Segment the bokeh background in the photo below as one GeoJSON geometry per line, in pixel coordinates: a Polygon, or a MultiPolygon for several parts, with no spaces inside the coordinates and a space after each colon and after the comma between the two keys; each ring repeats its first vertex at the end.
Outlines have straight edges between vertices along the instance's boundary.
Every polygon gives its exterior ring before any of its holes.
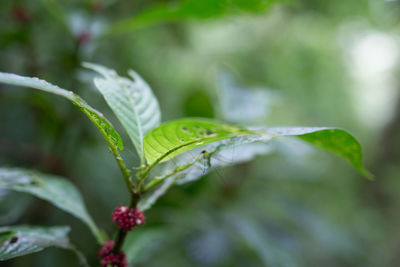
{"type": "MultiPolygon", "coordinates": [[[[122,134],[126,148],[122,154],[133,167],[137,158],[127,136],[92,83],[93,73],[82,68],[80,62],[87,61],[103,64],[125,75],[127,69],[135,69],[150,84],[160,102],[164,121],[187,116],[213,117],[238,123],[272,126],[332,126],[345,128],[359,139],[363,147],[365,164],[375,175],[375,182],[366,180],[346,163],[331,155],[290,140],[276,143],[274,151],[251,162],[216,170],[197,182],[174,188],[147,213],[148,223],[129,236],[130,249],[128,253],[133,259],[134,266],[366,266],[400,266],[400,111],[398,67],[400,52],[399,1],[367,0],[320,1],[316,0],[146,0],[125,1],[105,0],[44,0],[32,1],[1,0],[0,5],[0,71],[38,77],[78,93],[93,106],[104,112],[122,134]]],[[[32,168],[66,177],[79,188],[91,213],[98,223],[110,233],[117,228],[111,223],[110,214],[115,206],[129,201],[117,166],[101,136],[85,116],[63,98],[27,89],[0,85],[0,165],[32,168]]],[[[44,202],[21,194],[0,191],[0,225],[19,224],[72,225],[71,241],[87,255],[90,262],[96,266],[98,248],[87,228],[76,219],[44,202]]],[[[1,263],[0,266],[23,267],[78,266],[73,253],[58,249],[47,249],[43,252],[1,263]]]]}

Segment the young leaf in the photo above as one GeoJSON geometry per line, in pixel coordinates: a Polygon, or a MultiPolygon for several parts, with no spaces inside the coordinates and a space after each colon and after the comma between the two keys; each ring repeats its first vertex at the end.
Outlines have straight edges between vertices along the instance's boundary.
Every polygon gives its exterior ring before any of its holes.
{"type": "Polygon", "coordinates": [[[102,244],[105,239],[104,235],[97,227],[87,211],[82,198],[80,194],[74,186],[68,181],[59,177],[42,174],[35,172],[22,169],[4,168],[0,168],[0,188],[28,193],[44,200],[48,201],[57,207],[69,213],[85,222],[91,230],[99,243],[102,244]]]}
{"type": "Polygon", "coordinates": [[[0,227],[0,261],[6,260],[32,253],[38,252],[48,247],[53,246],[63,248],[71,248],[68,237],[69,227],[42,227],[20,226],[14,226],[10,227],[0,227]]]}
{"type": "Polygon", "coordinates": [[[200,118],[190,118],[186,119],[175,120],[165,123],[149,132],[145,137],[144,142],[144,151],[148,164],[151,166],[159,162],[162,162],[171,159],[184,152],[210,143],[243,135],[256,134],[252,131],[243,129],[236,126],[221,123],[213,120],[200,118]]]}
{"type": "Polygon", "coordinates": [[[149,86],[138,74],[131,70],[127,72],[132,78],[119,77],[115,71],[99,65],[84,62],[84,66],[101,74],[104,78],[95,78],[94,82],[96,86],[103,95],[106,101],[118,118],[126,130],[130,138],[135,146],[142,163],[146,162],[145,161],[143,150],[143,139],[146,133],[160,124],[161,114],[158,102],[151,90],[149,86]]]}
{"type": "Polygon", "coordinates": [[[40,90],[55,94],[64,97],[81,109],[100,131],[110,146],[111,145],[117,147],[121,150],[123,149],[122,141],[119,135],[115,130],[110,122],[105,118],[103,114],[93,108],[89,105],[79,96],[73,92],[66,90],[42,80],[36,78],[21,76],[14,74],[0,72],[0,83],[19,86],[23,86],[40,90]]]}

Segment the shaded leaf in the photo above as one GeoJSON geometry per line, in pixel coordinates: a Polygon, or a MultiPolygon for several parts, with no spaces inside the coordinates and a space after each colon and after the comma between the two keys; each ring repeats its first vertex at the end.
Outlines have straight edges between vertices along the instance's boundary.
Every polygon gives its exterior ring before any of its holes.
{"type": "Polygon", "coordinates": [[[271,108],[279,99],[279,93],[267,88],[257,88],[243,87],[236,82],[232,73],[223,70],[218,77],[219,86],[218,87],[218,107],[220,115],[224,120],[234,123],[239,123],[247,125],[255,124],[265,118],[270,114],[271,108]]]}
{"type": "Polygon", "coordinates": [[[70,248],[68,236],[70,229],[69,227],[41,227],[19,226],[13,226],[11,227],[0,227],[0,260],[6,260],[20,256],[40,251],[45,248],[53,246],[63,248],[70,248]]]}
{"type": "Polygon", "coordinates": [[[101,74],[104,78],[95,78],[94,82],[96,86],[103,95],[106,101],[125,128],[129,136],[136,148],[142,163],[144,162],[143,143],[143,138],[146,133],[160,124],[161,114],[158,102],[151,90],[149,86],[136,72],[129,70],[128,73],[132,79],[118,76],[115,71],[99,65],[84,62],[84,66],[101,74]]]}
{"type": "Polygon", "coordinates": [[[29,206],[30,201],[31,197],[27,195],[21,196],[22,195],[8,190],[0,189],[0,225],[5,225],[14,223],[18,219],[23,215],[29,206]],[[9,208],[12,206],[14,208],[9,208]]]}
{"type": "Polygon", "coordinates": [[[145,136],[144,143],[144,151],[148,164],[151,165],[158,162],[162,162],[171,159],[184,152],[216,141],[227,139],[242,135],[254,134],[254,132],[240,128],[236,126],[221,123],[213,120],[200,118],[189,118],[185,119],[175,120],[163,124],[159,127],[151,131],[145,136]]]}
{"type": "Polygon", "coordinates": [[[123,248],[127,256],[127,261],[131,264],[135,264],[145,260],[152,256],[155,250],[162,249],[163,243],[167,237],[167,233],[166,229],[161,229],[157,228],[153,229],[146,228],[139,231],[133,231],[129,233],[124,243],[123,248]]]}
{"type": "Polygon", "coordinates": [[[33,77],[29,77],[21,76],[14,74],[0,72],[0,83],[19,86],[23,86],[40,90],[55,94],[64,97],[82,110],[95,125],[99,130],[107,141],[109,145],[115,146],[122,150],[123,146],[122,141],[119,135],[115,130],[110,122],[105,118],[103,114],[93,108],[89,105],[79,96],[73,92],[66,90],[40,79],[33,77]]]}
{"type": "Polygon", "coordinates": [[[59,177],[42,174],[35,172],[22,169],[4,168],[0,168],[0,188],[28,193],[47,201],[48,201],[57,207],[67,212],[80,219],[88,225],[99,243],[103,243],[105,239],[104,235],[97,227],[87,211],[82,198],[80,194],[74,186],[68,181],[59,177]]]}
{"type": "Polygon", "coordinates": [[[280,240],[267,232],[265,225],[261,225],[258,221],[234,214],[226,214],[226,221],[229,226],[231,235],[234,235],[257,255],[263,263],[264,266],[298,266],[300,259],[295,258],[292,250],[285,246],[285,240],[280,240]]]}

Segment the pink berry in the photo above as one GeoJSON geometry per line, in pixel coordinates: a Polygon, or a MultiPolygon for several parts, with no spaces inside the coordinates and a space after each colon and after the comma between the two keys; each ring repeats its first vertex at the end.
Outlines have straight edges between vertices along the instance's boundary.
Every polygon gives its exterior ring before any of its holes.
{"type": "Polygon", "coordinates": [[[117,267],[127,267],[128,265],[126,260],[126,256],[123,252],[117,253],[116,253],[112,251],[114,247],[114,242],[112,241],[108,241],[103,244],[104,245],[100,248],[98,256],[99,255],[101,265],[105,267],[110,267],[108,266],[117,267]]]}
{"type": "Polygon", "coordinates": [[[100,262],[102,266],[106,267],[110,266],[115,267],[127,267],[128,263],[127,265],[126,257],[124,253],[121,253],[117,254],[111,253],[103,258],[100,262]]]}
{"type": "Polygon", "coordinates": [[[117,222],[120,228],[121,228],[125,231],[129,231],[136,227],[145,223],[145,217],[142,211],[127,207],[128,206],[118,206],[114,211],[112,215],[112,217],[113,221],[117,222]]]}
{"type": "Polygon", "coordinates": [[[99,256],[99,258],[103,258],[107,256],[107,255],[111,253],[111,252],[114,247],[114,241],[106,241],[100,249],[98,254],[99,256]]]}

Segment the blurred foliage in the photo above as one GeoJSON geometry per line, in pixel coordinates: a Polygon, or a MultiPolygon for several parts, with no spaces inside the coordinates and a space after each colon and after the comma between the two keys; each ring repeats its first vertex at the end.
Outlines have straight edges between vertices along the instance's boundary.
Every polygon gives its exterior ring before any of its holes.
{"type": "MultiPolygon", "coordinates": [[[[280,99],[268,108],[269,114],[256,122],[268,125],[311,125],[344,127],[360,139],[365,151],[367,165],[375,175],[375,182],[365,181],[350,167],[336,159],[294,141],[290,144],[274,143],[279,152],[258,158],[254,162],[217,170],[202,180],[173,189],[147,213],[149,224],[139,230],[149,235],[150,242],[137,231],[131,238],[134,266],[399,266],[400,232],[400,183],[399,178],[400,118],[399,83],[396,66],[376,74],[378,78],[389,75],[389,81],[374,84],[372,101],[392,100],[381,104],[391,108],[378,119],[368,122],[367,111],[381,112],[360,101],[367,92],[366,86],[360,86],[352,52],[364,37],[378,32],[393,41],[398,52],[399,16],[400,3],[395,1],[353,0],[325,1],[309,0],[275,1],[193,0],[179,1],[157,0],[118,1],[108,0],[65,1],[53,0],[29,1],[1,0],[0,5],[0,70],[42,78],[76,92],[96,108],[105,112],[125,140],[129,138],[91,83],[91,74],[80,66],[82,61],[97,62],[116,69],[121,73],[128,69],[134,69],[151,85],[160,103],[164,121],[185,116],[219,116],[218,91],[221,87],[219,74],[227,65],[240,87],[272,91],[280,99]]],[[[125,190],[119,171],[102,138],[84,116],[64,99],[32,91],[0,85],[0,166],[17,166],[68,177],[79,189],[95,222],[108,230],[115,229],[109,214],[116,205],[126,203],[125,190]]],[[[13,200],[22,195],[1,191],[0,211],[13,206],[11,214],[0,213],[1,224],[16,224],[71,225],[71,241],[89,257],[89,262],[95,266],[98,248],[94,239],[79,221],[42,201],[13,200]]],[[[0,264],[13,267],[26,266],[76,266],[78,260],[72,253],[58,249],[51,249],[0,264]]],[[[127,143],[123,155],[133,163],[139,162],[133,148],[127,143]]],[[[385,50],[384,46],[374,46],[363,57],[385,50]]]]}

